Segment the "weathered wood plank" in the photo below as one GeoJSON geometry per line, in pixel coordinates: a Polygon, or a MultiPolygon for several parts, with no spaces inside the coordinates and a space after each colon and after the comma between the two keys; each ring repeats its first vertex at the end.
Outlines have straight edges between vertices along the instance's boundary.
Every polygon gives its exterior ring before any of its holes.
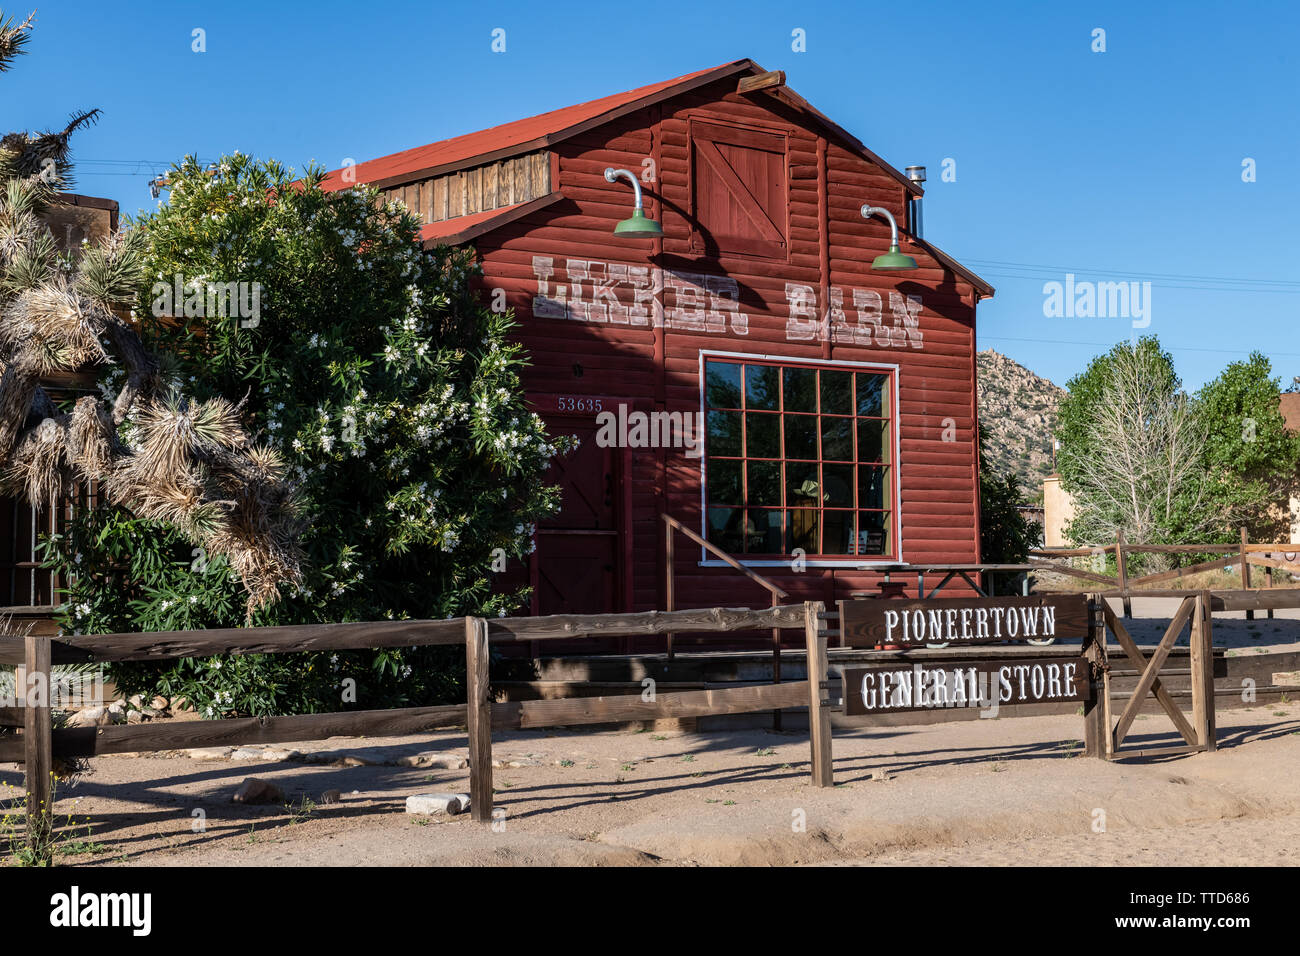
{"type": "Polygon", "coordinates": [[[1105,676],[1105,626],[1098,609],[1098,603],[1089,596],[1089,635],[1083,642],[1083,653],[1090,666],[1089,678],[1095,680],[1093,676],[1098,669],[1103,673],[1101,693],[1092,693],[1089,700],[1084,703],[1084,733],[1085,753],[1090,757],[1105,758],[1104,740],[1106,728],[1105,711],[1102,699],[1106,691],[1105,676]]]}
{"type": "Polygon", "coordinates": [[[531,178],[533,198],[543,196],[550,192],[550,157],[548,152],[543,150],[532,154],[531,159],[532,163],[531,178]]]}
{"type": "Polygon", "coordinates": [[[25,668],[28,686],[36,686],[37,694],[29,694],[24,713],[23,736],[27,834],[28,847],[44,862],[49,862],[50,840],[53,818],[53,785],[52,717],[50,707],[50,691],[51,652],[49,638],[30,635],[24,638],[26,651],[25,668]]]}
{"type": "Polygon", "coordinates": [[[1056,572],[1081,579],[1113,586],[1117,584],[1117,580],[1114,578],[1046,561],[1030,561],[1036,570],[1040,570],[1056,572]]]}
{"type": "Polygon", "coordinates": [[[1237,563],[1242,559],[1237,555],[1233,554],[1225,557],[1143,576],[1128,580],[1130,588],[1143,585],[1175,580],[1197,572],[1221,569],[1229,565],[1237,563]]]}
{"type": "Polygon", "coordinates": [[[448,177],[440,176],[433,179],[433,199],[431,211],[431,222],[443,221],[448,218],[448,177]]]}
{"type": "Polygon", "coordinates": [[[237,628],[96,635],[70,635],[60,639],[63,643],[82,652],[81,660],[86,661],[88,652],[96,661],[133,661],[232,654],[273,653],[457,644],[464,640],[463,623],[458,619],[283,626],[259,628],[237,628]]]}
{"type": "MultiPolygon", "coordinates": [[[[1156,697],[1187,743],[1193,744],[1198,742],[1196,733],[1157,675],[1151,683],[1151,693],[1156,697]]],[[[1103,604],[1103,613],[1109,626],[1129,659],[1135,664],[1140,678],[1145,677],[1149,664],[1124,626],[1108,605],[1103,604]]],[[[1197,653],[1194,633],[1191,651],[1192,671],[1197,667],[1197,653]]],[[[1113,671],[1111,677],[1118,676],[1113,671]]],[[[1134,697],[1138,697],[1135,690],[1134,697]]]]}
{"type": "MultiPolygon", "coordinates": [[[[453,620],[396,621],[92,635],[72,635],[46,643],[57,650],[58,663],[79,663],[91,661],[135,661],[236,654],[273,653],[460,644],[464,640],[463,621],[453,620]]],[[[493,619],[489,625],[491,641],[504,642],[575,638],[583,636],[658,634],[674,631],[720,632],[803,627],[802,608],[794,604],[762,609],[734,608],[691,609],[674,612],[656,611],[606,615],[566,615],[493,619]]],[[[0,642],[0,664],[21,665],[18,642],[0,642]]]]}
{"type": "MultiPolygon", "coordinates": [[[[53,753],[59,757],[86,757],[116,753],[178,750],[203,747],[232,746],[322,740],[336,736],[397,736],[420,733],[439,728],[467,726],[466,705],[459,704],[428,707],[202,721],[159,721],[130,725],[60,729],[53,732],[53,753]]],[[[21,739],[0,739],[0,761],[24,761],[21,739]]],[[[502,705],[498,718],[507,726],[511,719],[509,705],[502,705]]]]}
{"type": "Polygon", "coordinates": [[[812,784],[818,788],[833,787],[833,754],[830,715],[822,701],[820,683],[827,675],[827,640],[821,632],[822,623],[817,616],[826,610],[823,602],[806,602],[805,607],[805,637],[807,660],[808,688],[812,784]]]}
{"type": "Polygon", "coordinates": [[[481,191],[482,207],[485,211],[498,208],[498,190],[499,164],[491,163],[482,167],[482,178],[481,191]]]}
{"type": "Polygon", "coordinates": [[[1113,753],[1112,759],[1120,759],[1144,757],[1169,756],[1186,755],[1205,751],[1210,748],[1199,745],[1172,745],[1138,750],[1118,750],[1113,753]]]}
{"type": "Polygon", "coordinates": [[[772,89],[784,86],[786,82],[786,75],[784,71],[777,70],[755,75],[742,77],[737,84],[736,93],[743,94],[768,89],[772,89]]]}
{"type": "Polygon", "coordinates": [[[1290,608],[1300,608],[1300,588],[1279,588],[1268,590],[1255,590],[1217,591],[1211,592],[1211,609],[1215,611],[1250,610],[1290,608]]]}
{"type": "Polygon", "coordinates": [[[1198,597],[1198,605],[1201,613],[1200,630],[1198,637],[1201,651],[1199,656],[1203,663],[1199,688],[1203,693],[1202,722],[1198,725],[1199,743],[1211,751],[1217,750],[1216,694],[1214,669],[1212,662],[1214,652],[1213,643],[1213,622],[1210,610],[1209,593],[1203,592],[1198,597]]]}
{"type": "MultiPolygon", "coordinates": [[[[1185,598],[1171,622],[1165,634],[1146,665],[1143,677],[1139,681],[1128,703],[1122,712],[1114,732],[1115,749],[1121,745],[1142,704],[1143,699],[1151,690],[1161,667],[1193,611],[1195,603],[1195,598],[1185,598]]],[[[1187,725],[1185,719],[1181,723],[1187,725]]]]}
{"type": "Polygon", "coordinates": [[[447,179],[448,198],[447,203],[447,218],[455,218],[465,214],[465,197],[466,191],[465,172],[461,170],[449,175],[447,179]]]}
{"type": "MultiPolygon", "coordinates": [[[[92,659],[86,651],[72,646],[62,639],[48,638],[52,665],[89,663],[92,659]]],[[[24,666],[25,658],[25,648],[22,639],[0,638],[0,665],[18,667],[24,666]]]]}
{"type": "Polygon", "coordinates": [[[525,728],[623,722],[663,718],[703,716],[752,712],[807,705],[811,688],[807,680],[776,685],[757,685],[657,694],[652,701],[643,700],[639,694],[547,700],[525,701],[519,703],[519,726],[525,728]]]}
{"type": "Polygon", "coordinates": [[[480,618],[466,618],[465,623],[467,711],[471,776],[471,810],[474,821],[487,822],[492,819],[492,722],[489,662],[488,627],[486,621],[480,618]]]}
{"type": "Polygon", "coordinates": [[[747,608],[716,608],[673,611],[654,611],[599,615],[555,615],[543,617],[495,618],[489,622],[493,642],[562,639],[587,635],[598,636],[655,635],[676,632],[722,632],[803,627],[803,611],[801,605],[781,605],[776,607],[755,610],[747,608]]]}

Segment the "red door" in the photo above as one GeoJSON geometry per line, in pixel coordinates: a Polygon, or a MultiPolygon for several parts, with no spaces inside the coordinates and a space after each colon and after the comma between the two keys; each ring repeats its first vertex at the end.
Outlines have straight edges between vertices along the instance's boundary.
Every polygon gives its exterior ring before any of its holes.
{"type": "Polygon", "coordinates": [[[571,454],[553,462],[546,481],[561,486],[562,502],[560,513],[537,526],[535,614],[608,613],[619,610],[619,553],[622,508],[619,493],[618,448],[600,448],[595,439],[597,427],[592,418],[574,419],[557,416],[546,420],[550,433],[576,435],[582,443],[571,454]]]}

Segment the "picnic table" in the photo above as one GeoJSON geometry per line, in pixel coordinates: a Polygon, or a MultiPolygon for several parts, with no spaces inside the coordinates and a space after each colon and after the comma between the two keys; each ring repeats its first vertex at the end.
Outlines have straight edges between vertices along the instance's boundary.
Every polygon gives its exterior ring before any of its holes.
{"type": "MultiPolygon", "coordinates": [[[[884,580],[879,593],[860,591],[850,593],[853,598],[873,598],[894,594],[903,595],[906,584],[891,581],[891,575],[906,574],[916,574],[916,593],[918,598],[934,597],[955,578],[961,578],[981,596],[994,596],[994,587],[990,579],[987,592],[971,577],[972,573],[991,571],[1027,572],[1033,570],[1041,570],[1042,564],[1014,563],[961,563],[957,564],[923,564],[861,565],[858,570],[883,572],[884,580]],[[925,579],[926,574],[944,574],[943,578],[933,590],[927,593],[925,579]]],[[[1022,594],[1028,595],[1029,581],[1027,573],[1022,584],[1022,594]]]]}

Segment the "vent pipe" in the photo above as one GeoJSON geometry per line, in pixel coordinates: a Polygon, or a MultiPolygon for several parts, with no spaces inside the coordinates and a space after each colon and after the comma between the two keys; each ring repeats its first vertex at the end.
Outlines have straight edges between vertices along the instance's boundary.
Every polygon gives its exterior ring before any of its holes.
{"type": "MultiPolygon", "coordinates": [[[[911,198],[908,204],[908,211],[910,230],[913,236],[919,239],[923,237],[922,200],[919,195],[911,198]]],[[[926,180],[926,167],[917,165],[905,167],[905,173],[910,181],[917,184],[923,184],[926,180]]]]}

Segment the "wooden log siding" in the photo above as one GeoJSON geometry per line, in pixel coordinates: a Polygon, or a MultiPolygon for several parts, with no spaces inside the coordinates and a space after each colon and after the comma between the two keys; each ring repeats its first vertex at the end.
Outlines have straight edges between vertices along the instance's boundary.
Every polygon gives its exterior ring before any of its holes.
{"type": "Polygon", "coordinates": [[[551,191],[551,154],[549,150],[539,150],[534,152],[443,174],[414,182],[386,187],[380,191],[383,199],[401,201],[426,224],[506,207],[548,195],[551,191]]]}

